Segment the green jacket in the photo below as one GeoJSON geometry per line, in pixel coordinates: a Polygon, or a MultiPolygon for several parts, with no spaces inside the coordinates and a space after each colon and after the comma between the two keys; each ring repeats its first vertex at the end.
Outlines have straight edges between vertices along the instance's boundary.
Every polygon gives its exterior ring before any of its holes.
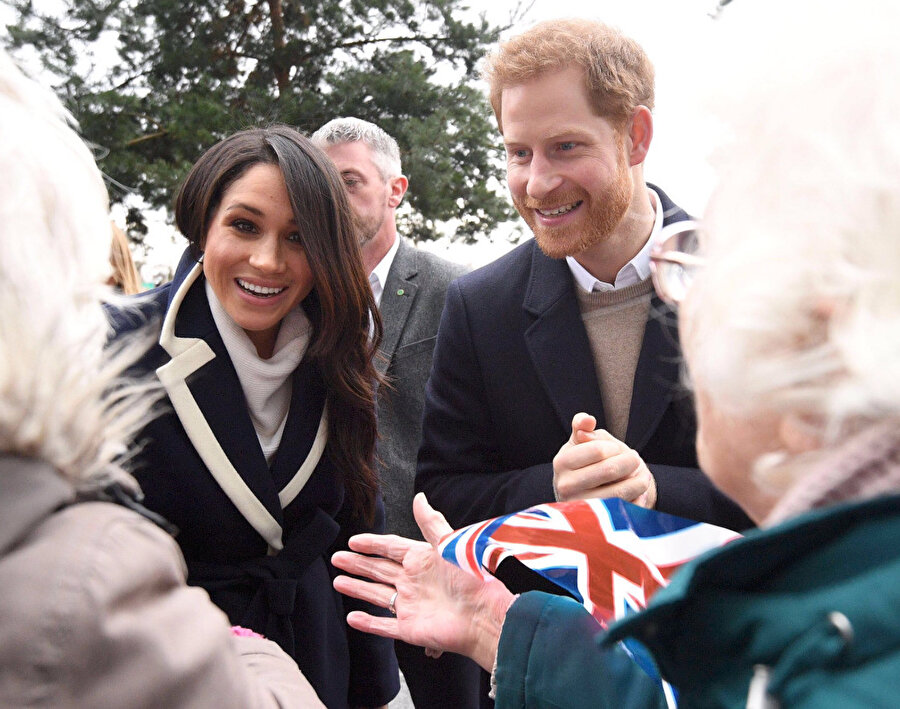
{"type": "Polygon", "coordinates": [[[651,652],[663,676],[679,690],[679,707],[745,707],[753,682],[757,700],[767,698],[778,703],[749,705],[814,708],[893,707],[900,705],[900,495],[818,510],[768,530],[756,531],[685,566],[653,599],[647,610],[612,626],[605,635],[582,607],[570,599],[539,593],[523,594],[510,609],[501,636],[496,677],[498,709],[509,707],[663,707],[667,704],[658,687],[634,665],[615,640],[636,638],[651,652]]]}

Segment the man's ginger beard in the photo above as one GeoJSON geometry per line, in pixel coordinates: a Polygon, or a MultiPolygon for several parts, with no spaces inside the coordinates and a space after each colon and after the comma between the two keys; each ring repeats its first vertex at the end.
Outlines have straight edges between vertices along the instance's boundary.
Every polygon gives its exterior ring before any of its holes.
{"type": "Polygon", "coordinates": [[[576,255],[591,247],[608,239],[623,218],[631,202],[633,188],[630,171],[625,157],[624,144],[617,135],[617,162],[615,179],[601,191],[588,195],[582,187],[553,193],[551,199],[535,200],[527,196],[523,199],[513,198],[514,205],[533,232],[539,247],[550,258],[560,258],[576,255]],[[555,227],[546,227],[539,224],[533,210],[538,209],[551,209],[579,201],[583,201],[578,210],[588,209],[586,228],[582,219],[578,224],[555,227]]]}

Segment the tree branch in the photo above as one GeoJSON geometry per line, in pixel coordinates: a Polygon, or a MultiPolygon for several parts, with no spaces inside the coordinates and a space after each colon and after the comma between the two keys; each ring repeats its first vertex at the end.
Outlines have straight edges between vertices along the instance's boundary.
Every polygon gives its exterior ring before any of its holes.
{"type": "Polygon", "coordinates": [[[415,35],[411,36],[405,36],[377,38],[372,38],[343,42],[331,45],[321,46],[318,51],[305,53],[299,58],[304,59],[330,53],[335,50],[364,46],[377,43],[401,43],[418,42],[426,45],[435,42],[441,42],[451,40],[450,36],[435,36],[425,37],[415,35]]]}
{"type": "Polygon", "coordinates": [[[268,0],[272,24],[272,28],[275,51],[274,55],[273,67],[279,92],[279,96],[283,95],[289,88],[289,72],[282,62],[283,51],[285,47],[285,29],[284,24],[283,9],[281,0],[268,0]]]}
{"type": "Polygon", "coordinates": [[[132,147],[146,141],[156,139],[164,136],[168,134],[168,129],[162,129],[162,130],[133,139],[125,143],[126,147],[132,147]]]}

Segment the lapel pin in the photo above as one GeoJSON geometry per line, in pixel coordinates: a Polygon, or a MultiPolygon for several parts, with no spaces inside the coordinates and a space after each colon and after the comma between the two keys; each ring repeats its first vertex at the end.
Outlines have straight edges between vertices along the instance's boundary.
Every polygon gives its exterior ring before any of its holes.
{"type": "Polygon", "coordinates": [[[397,290],[397,294],[398,296],[402,296],[405,294],[405,290],[401,288],[397,290]]]}

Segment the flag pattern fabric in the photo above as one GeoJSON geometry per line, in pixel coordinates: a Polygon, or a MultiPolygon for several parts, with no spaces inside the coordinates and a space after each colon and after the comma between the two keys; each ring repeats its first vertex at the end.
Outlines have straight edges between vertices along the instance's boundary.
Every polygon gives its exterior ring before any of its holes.
{"type": "MultiPolygon", "coordinates": [[[[737,532],[643,508],[618,499],[594,499],[545,504],[471,525],[446,536],[438,546],[443,558],[482,578],[489,579],[505,559],[513,557],[581,603],[604,629],[614,620],[642,610],[656,591],[666,585],[674,572],[685,563],[705,552],[740,537],[737,532]]],[[[629,643],[624,647],[639,665],[655,679],[659,678],[652,661],[642,648],[629,643]]],[[[661,683],[671,707],[676,705],[674,694],[666,683],[661,683]]]]}
{"type": "Polygon", "coordinates": [[[666,585],[672,574],[684,563],[707,551],[740,537],[738,533],[716,526],[692,521],[636,506],[618,499],[594,499],[545,504],[468,526],[445,537],[439,547],[443,557],[473,574],[489,578],[505,558],[512,556],[574,597],[605,627],[613,620],[645,606],[655,591],[666,585]]]}

